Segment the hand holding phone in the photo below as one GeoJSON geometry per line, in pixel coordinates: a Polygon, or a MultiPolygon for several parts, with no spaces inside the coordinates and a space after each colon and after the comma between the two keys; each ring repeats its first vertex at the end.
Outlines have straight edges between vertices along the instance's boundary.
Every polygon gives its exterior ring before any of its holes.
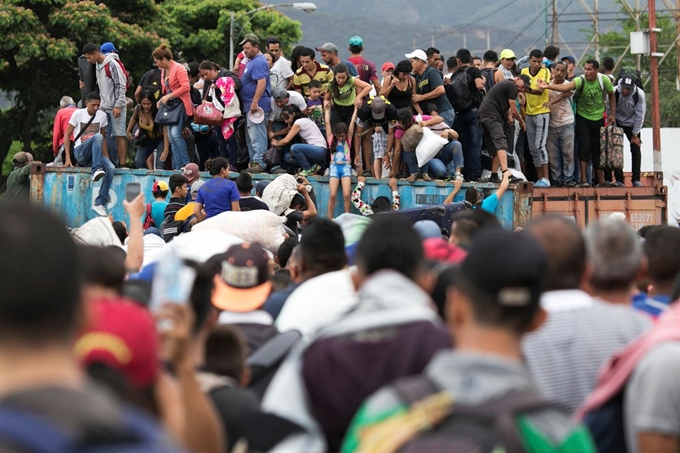
{"type": "Polygon", "coordinates": [[[141,184],[137,182],[130,182],[126,184],[125,193],[125,200],[129,203],[133,201],[141,192],[141,184]]]}

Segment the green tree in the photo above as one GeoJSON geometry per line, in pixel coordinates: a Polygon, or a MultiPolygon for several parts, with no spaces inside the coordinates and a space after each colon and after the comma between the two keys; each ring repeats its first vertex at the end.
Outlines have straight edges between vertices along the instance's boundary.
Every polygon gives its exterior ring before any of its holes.
{"type": "Polygon", "coordinates": [[[290,51],[292,45],[301,39],[300,22],[292,20],[276,9],[262,10],[253,15],[244,15],[243,12],[247,12],[262,6],[260,2],[253,0],[168,0],[163,3],[163,9],[181,31],[180,36],[171,37],[173,48],[181,49],[183,57],[189,61],[213,60],[225,67],[230,67],[233,62],[228,64],[230,27],[230,12],[234,11],[235,17],[234,36],[234,56],[238,53],[240,39],[247,33],[255,33],[262,41],[262,48],[266,37],[274,35],[281,39],[284,49],[290,51]]]}
{"type": "MultiPolygon", "coordinates": [[[[680,127],[680,92],[676,89],[677,65],[677,54],[674,43],[676,36],[676,27],[675,20],[667,14],[657,12],[657,26],[663,30],[658,36],[658,48],[660,53],[669,51],[667,56],[659,67],[659,94],[661,127],[680,127]]],[[[636,24],[634,19],[629,15],[627,10],[622,5],[621,12],[626,17],[617,22],[618,29],[600,34],[601,55],[617,57],[630,41],[630,32],[636,31],[636,24]]],[[[640,67],[647,97],[647,115],[645,121],[646,126],[651,126],[651,101],[649,79],[650,58],[641,56],[640,67]]],[[[623,57],[615,70],[616,75],[620,67],[627,66],[636,67],[638,57],[628,52],[623,57]]],[[[643,13],[640,17],[641,29],[647,28],[648,20],[648,13],[643,13]]]]}

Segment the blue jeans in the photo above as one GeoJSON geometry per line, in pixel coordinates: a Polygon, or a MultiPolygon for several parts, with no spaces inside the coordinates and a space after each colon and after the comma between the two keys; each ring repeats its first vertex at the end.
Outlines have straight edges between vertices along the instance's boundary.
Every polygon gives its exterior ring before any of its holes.
{"type": "Polygon", "coordinates": [[[549,127],[547,142],[547,147],[550,171],[553,182],[563,184],[574,180],[574,123],[559,127],[549,127]]]}
{"type": "Polygon", "coordinates": [[[402,153],[402,157],[408,166],[409,174],[427,174],[429,167],[431,161],[427,163],[422,167],[418,167],[416,154],[415,151],[405,151],[402,153]]]}
{"type": "Polygon", "coordinates": [[[171,148],[172,158],[172,166],[174,170],[178,170],[188,164],[190,161],[185,139],[182,135],[184,124],[187,116],[183,114],[180,118],[178,125],[166,126],[168,129],[168,136],[171,148]]]}
{"type": "Polygon", "coordinates": [[[465,112],[459,112],[456,116],[454,129],[459,133],[465,165],[463,173],[466,181],[475,181],[480,178],[482,169],[481,164],[482,132],[479,121],[478,111],[477,107],[465,112]]]}
{"type": "MultiPolygon", "coordinates": [[[[292,156],[304,170],[308,170],[312,168],[314,164],[322,163],[329,151],[327,149],[319,146],[298,143],[291,146],[291,152],[292,156]]],[[[291,162],[289,157],[289,162],[291,162]]]]}
{"type": "Polygon", "coordinates": [[[453,127],[454,121],[456,116],[453,108],[449,109],[442,112],[439,112],[439,116],[443,117],[445,122],[449,127],[453,127]]]}
{"type": "Polygon", "coordinates": [[[138,146],[135,156],[135,168],[146,169],[147,167],[146,160],[156,150],[156,169],[165,169],[165,163],[160,161],[160,156],[164,149],[164,141],[162,137],[157,139],[150,139],[147,144],[138,146]]]}
{"type": "Polygon", "coordinates": [[[267,119],[258,124],[251,122],[249,118],[246,117],[246,140],[251,164],[258,163],[262,168],[266,168],[263,158],[268,146],[267,127],[267,119]]]}
{"type": "Polygon", "coordinates": [[[105,176],[103,177],[99,193],[95,201],[95,206],[100,205],[105,206],[109,200],[108,194],[114,177],[115,167],[109,159],[102,154],[102,147],[104,138],[99,132],[82,143],[74,149],[74,154],[78,164],[84,167],[91,166],[93,175],[95,171],[102,169],[105,171],[105,176]]]}

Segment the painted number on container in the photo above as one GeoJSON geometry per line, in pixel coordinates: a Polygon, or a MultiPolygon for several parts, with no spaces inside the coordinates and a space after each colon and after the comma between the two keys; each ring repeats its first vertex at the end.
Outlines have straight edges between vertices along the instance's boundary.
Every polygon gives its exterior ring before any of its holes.
{"type": "Polygon", "coordinates": [[[629,218],[629,222],[634,229],[637,230],[644,226],[648,225],[652,225],[656,224],[655,215],[650,212],[635,212],[630,214],[629,218]]]}

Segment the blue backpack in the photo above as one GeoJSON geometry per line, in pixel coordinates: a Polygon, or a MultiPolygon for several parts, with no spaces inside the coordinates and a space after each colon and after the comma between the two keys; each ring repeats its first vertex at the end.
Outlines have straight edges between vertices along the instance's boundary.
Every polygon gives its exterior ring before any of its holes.
{"type": "Polygon", "coordinates": [[[161,428],[148,417],[135,410],[127,408],[122,411],[122,422],[119,427],[97,426],[86,427],[81,436],[75,437],[48,419],[21,409],[10,407],[0,407],[0,445],[9,445],[20,450],[35,453],[178,453],[182,451],[169,442],[161,428]]]}

